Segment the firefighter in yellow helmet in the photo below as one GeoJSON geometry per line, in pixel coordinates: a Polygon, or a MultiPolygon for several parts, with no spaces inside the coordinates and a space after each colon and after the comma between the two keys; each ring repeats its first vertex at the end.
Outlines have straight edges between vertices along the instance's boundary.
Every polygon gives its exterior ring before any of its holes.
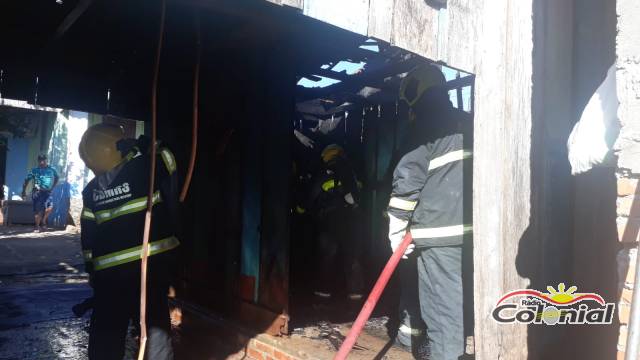
{"type": "MultiPolygon", "coordinates": [[[[432,93],[447,82],[442,72],[436,66],[428,64],[419,66],[410,71],[401,83],[399,93],[400,100],[405,102],[409,107],[409,120],[413,123],[416,119],[416,109],[420,101],[429,100],[429,96],[423,97],[426,92],[432,93]]],[[[428,106],[428,104],[423,104],[423,107],[428,106]]]]}
{"type": "Polygon", "coordinates": [[[316,231],[317,258],[319,263],[316,267],[317,275],[314,285],[314,293],[318,298],[328,299],[333,296],[335,289],[334,285],[338,276],[345,276],[346,289],[348,300],[361,300],[363,290],[363,277],[359,254],[358,214],[359,191],[357,179],[342,147],[336,144],[331,144],[321,152],[322,166],[314,182],[309,202],[316,231]],[[341,259],[343,267],[336,262],[341,259]]]}
{"type": "Polygon", "coordinates": [[[147,320],[148,330],[147,359],[173,359],[167,298],[169,275],[174,249],[179,245],[173,221],[176,217],[175,209],[177,202],[175,157],[168,149],[158,146],[158,157],[151,160],[149,149],[151,145],[147,138],[141,137],[137,140],[126,139],[122,127],[106,124],[99,124],[89,127],[81,139],[79,153],[85,163],[96,175],[83,191],[83,208],[81,218],[81,242],[87,270],[90,274],[94,293],[89,342],[89,359],[123,359],[126,334],[130,322],[136,323],[139,319],[140,283],[140,258],[149,183],[149,170],[152,160],[157,162],[156,188],[153,194],[153,219],[151,228],[147,298],[147,320]]]}
{"type": "Polygon", "coordinates": [[[87,166],[92,170],[95,175],[101,175],[116,167],[123,159],[122,153],[117,149],[117,143],[125,138],[124,131],[122,127],[105,124],[99,124],[91,127],[83,134],[79,148],[80,156],[87,166]]]}
{"type": "MultiPolygon", "coordinates": [[[[434,65],[424,65],[413,70],[402,80],[399,97],[409,106],[409,116],[412,121],[411,134],[406,142],[410,146],[395,168],[388,210],[389,222],[389,240],[393,251],[398,247],[406,232],[410,231],[414,240],[405,254],[406,261],[416,262],[418,277],[418,291],[420,314],[427,326],[426,334],[429,341],[430,360],[450,360],[457,359],[464,354],[465,341],[464,330],[462,269],[464,245],[470,245],[472,228],[470,199],[471,193],[471,122],[451,105],[447,90],[442,86],[446,81],[440,70],[434,65]]],[[[409,313],[401,325],[398,339],[420,335],[424,330],[416,326],[422,323],[409,313]]],[[[402,296],[416,292],[407,281],[402,281],[402,296]]],[[[412,299],[404,299],[407,304],[412,299]]]]}
{"type": "Polygon", "coordinates": [[[336,144],[331,144],[323,149],[321,153],[321,159],[324,164],[329,164],[341,160],[339,159],[345,156],[344,149],[340,146],[336,144]]]}
{"type": "MultiPolygon", "coordinates": [[[[414,254],[408,256],[411,260],[402,262],[398,266],[398,275],[400,282],[399,317],[399,325],[397,330],[396,343],[409,350],[419,359],[425,357],[421,353],[425,352],[426,336],[426,326],[421,316],[417,284],[417,263],[414,254]]],[[[421,125],[416,123],[416,114],[413,107],[421,100],[423,94],[433,88],[445,84],[445,77],[437,67],[429,65],[427,66],[418,66],[408,73],[401,83],[399,93],[399,99],[409,106],[408,113],[408,126],[405,130],[399,149],[393,154],[390,167],[391,171],[386,177],[390,186],[392,182],[393,170],[403,156],[419,145],[423,140],[421,125]]]]}

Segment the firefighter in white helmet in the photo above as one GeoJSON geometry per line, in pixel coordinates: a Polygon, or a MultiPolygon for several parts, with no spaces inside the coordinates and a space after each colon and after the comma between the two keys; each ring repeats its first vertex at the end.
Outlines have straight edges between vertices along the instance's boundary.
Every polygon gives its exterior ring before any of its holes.
{"type": "Polygon", "coordinates": [[[83,208],[81,218],[81,241],[87,269],[90,274],[94,293],[89,342],[89,356],[90,360],[103,359],[123,359],[128,323],[139,321],[140,291],[140,258],[149,185],[149,170],[152,160],[157,162],[156,187],[153,193],[153,211],[148,269],[147,310],[148,339],[146,355],[150,359],[173,359],[167,298],[169,275],[174,249],[179,245],[173,224],[177,202],[176,179],[176,163],[173,154],[166,148],[158,147],[158,157],[151,160],[149,149],[151,145],[148,139],[142,137],[137,140],[125,139],[122,127],[105,124],[90,126],[83,136],[78,150],[87,167],[94,171],[95,177],[83,191],[83,208]]]}
{"type": "Polygon", "coordinates": [[[465,351],[463,304],[463,283],[462,279],[463,245],[471,242],[471,133],[471,123],[452,107],[446,90],[442,86],[445,82],[444,76],[438,68],[431,64],[414,69],[402,81],[399,97],[409,105],[410,118],[414,122],[413,133],[417,137],[413,143],[413,148],[403,157],[395,168],[391,196],[388,208],[389,222],[389,237],[393,251],[399,246],[406,232],[410,231],[414,240],[406,252],[405,257],[416,250],[415,258],[417,262],[420,312],[427,325],[427,334],[431,354],[429,360],[457,360],[465,351]]]}

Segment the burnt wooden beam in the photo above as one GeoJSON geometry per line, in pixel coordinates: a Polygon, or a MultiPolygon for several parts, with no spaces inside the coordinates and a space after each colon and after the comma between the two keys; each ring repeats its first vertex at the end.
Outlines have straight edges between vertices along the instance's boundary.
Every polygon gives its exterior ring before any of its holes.
{"type": "Polygon", "coordinates": [[[344,46],[344,44],[328,44],[328,52],[325,50],[316,56],[311,56],[309,61],[305,61],[303,60],[301,64],[298,64],[298,70],[300,74],[312,73],[318,69],[322,65],[330,63],[334,64],[334,65],[341,61],[349,61],[358,62],[363,61],[367,62],[373,59],[388,59],[383,53],[378,53],[358,48],[364,43],[353,43],[348,46],[344,46]]]}
{"type": "Polygon", "coordinates": [[[474,80],[475,76],[471,75],[455,79],[447,82],[444,86],[447,90],[448,90],[470,86],[474,83],[474,80]]]}
{"type": "Polygon", "coordinates": [[[302,101],[317,98],[325,97],[331,94],[358,91],[365,86],[371,85],[375,86],[382,82],[384,78],[406,72],[412,69],[424,60],[418,57],[412,57],[410,59],[387,66],[383,68],[367,73],[366,71],[360,75],[350,77],[348,80],[320,89],[316,88],[298,89],[297,101],[302,101]]]}
{"type": "Polygon", "coordinates": [[[348,75],[345,71],[341,72],[337,72],[329,69],[318,68],[309,72],[309,75],[304,76],[308,78],[311,76],[320,76],[329,78],[342,81],[348,81],[353,77],[358,75],[348,75]]]}
{"type": "MultiPolygon", "coordinates": [[[[328,96],[330,94],[342,94],[341,98],[346,101],[356,101],[359,99],[366,99],[372,96],[388,98],[388,91],[397,92],[397,85],[393,85],[383,79],[380,79],[376,81],[373,80],[351,90],[337,87],[340,83],[324,88],[319,89],[315,88],[303,90],[305,94],[310,94],[314,92],[318,92],[324,89],[334,88],[335,92],[330,92],[318,97],[319,98],[328,96]],[[362,92],[369,88],[374,88],[378,90],[378,92],[374,92],[367,95],[362,92]]],[[[455,79],[448,82],[443,86],[446,90],[459,89],[468,86],[472,86],[476,76],[470,75],[464,77],[455,79]]],[[[298,96],[298,100],[301,101],[308,100],[314,98],[306,98],[298,96]]],[[[356,80],[356,78],[351,78],[348,80],[356,80]]],[[[391,75],[392,76],[396,76],[399,74],[391,75]]]]}
{"type": "Polygon", "coordinates": [[[93,2],[93,0],[80,0],[78,4],[75,7],[65,18],[60,24],[56,30],[55,34],[51,42],[54,42],[63,36],[73,25],[85,12],[90,6],[93,2]]]}

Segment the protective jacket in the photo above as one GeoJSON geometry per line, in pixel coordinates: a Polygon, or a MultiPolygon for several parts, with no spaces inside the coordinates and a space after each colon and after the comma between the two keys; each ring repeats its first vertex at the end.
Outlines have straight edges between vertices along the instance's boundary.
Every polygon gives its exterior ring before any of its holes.
{"type": "Polygon", "coordinates": [[[346,159],[340,158],[328,164],[319,172],[312,187],[309,203],[316,217],[322,217],[336,210],[357,205],[359,201],[359,186],[354,172],[346,159]]]}
{"type": "MultiPolygon", "coordinates": [[[[82,247],[88,271],[98,273],[111,272],[117,269],[139,271],[139,261],[141,252],[149,183],[150,154],[147,150],[148,146],[144,146],[141,138],[130,150],[122,162],[108,173],[95,177],[86,187],[83,192],[83,208],[81,218],[82,231],[81,236],[82,247]]],[[[152,267],[167,259],[164,253],[177,247],[179,242],[174,233],[175,210],[177,203],[176,163],[173,154],[167,148],[159,147],[157,151],[155,189],[153,196],[152,228],[150,234],[149,266],[152,267]]]]}
{"type": "Polygon", "coordinates": [[[388,208],[390,220],[390,238],[403,236],[409,228],[417,247],[444,246],[461,245],[465,237],[472,233],[471,213],[472,158],[471,141],[472,132],[470,121],[464,118],[453,108],[437,114],[440,118],[436,125],[421,133],[425,140],[414,149],[402,157],[394,172],[393,179],[393,187],[388,208]]]}

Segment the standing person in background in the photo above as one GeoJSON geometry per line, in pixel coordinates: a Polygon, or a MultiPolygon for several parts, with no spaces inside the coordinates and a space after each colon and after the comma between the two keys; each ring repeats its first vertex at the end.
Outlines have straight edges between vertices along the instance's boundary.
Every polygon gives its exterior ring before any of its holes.
{"type": "Polygon", "coordinates": [[[348,299],[356,301],[362,299],[363,289],[363,272],[359,257],[360,250],[359,239],[357,229],[359,225],[357,213],[359,198],[359,189],[355,174],[346,156],[343,148],[335,143],[326,147],[322,152],[321,157],[323,166],[311,189],[310,203],[316,233],[317,253],[319,263],[316,268],[317,278],[313,294],[320,298],[330,299],[335,289],[336,276],[340,273],[344,273],[348,299]],[[337,262],[341,257],[344,267],[344,271],[340,271],[337,262]]]}
{"type": "Polygon", "coordinates": [[[27,175],[24,182],[22,192],[22,198],[26,199],[26,189],[30,181],[34,180],[34,186],[32,192],[33,209],[35,218],[35,227],[34,232],[40,232],[40,229],[46,226],[48,217],[54,208],[51,199],[51,192],[59,181],[59,177],[55,169],[49,166],[47,156],[41,153],[38,157],[38,167],[33,168],[27,175]]]}

